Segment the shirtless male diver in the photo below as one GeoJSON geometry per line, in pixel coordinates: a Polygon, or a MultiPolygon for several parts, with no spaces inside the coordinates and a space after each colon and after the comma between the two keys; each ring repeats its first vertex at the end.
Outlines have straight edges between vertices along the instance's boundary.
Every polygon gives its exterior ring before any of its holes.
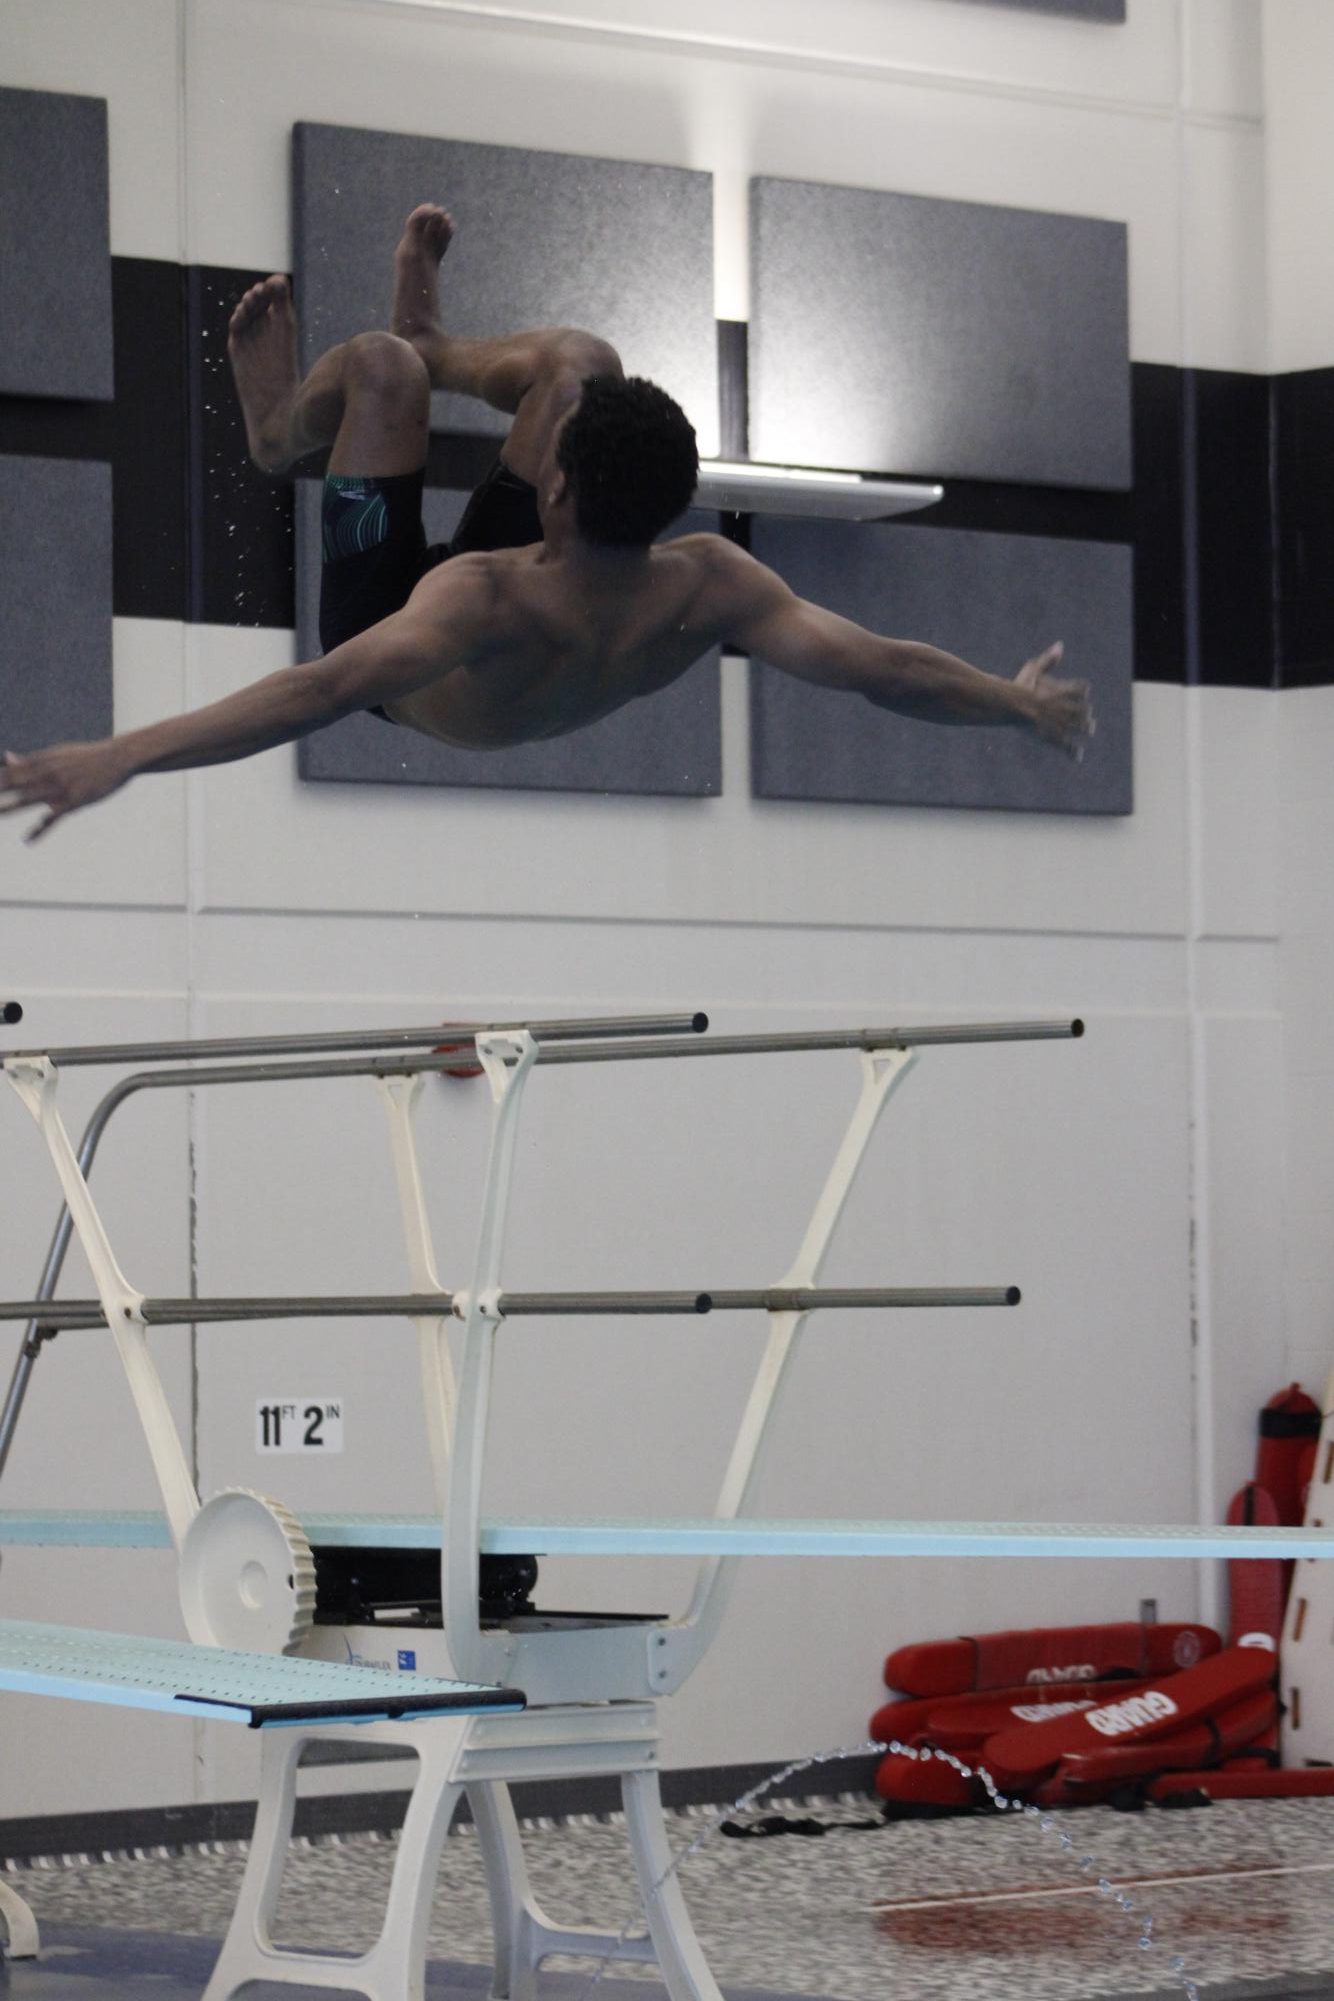
{"type": "Polygon", "coordinates": [[[275,475],[318,448],[331,447],[323,500],[322,660],[291,666],[202,708],[106,739],[5,757],[0,811],[41,810],[29,840],[138,775],[243,759],[364,709],[454,745],[484,750],[569,732],[668,685],[719,642],[809,682],[862,696],[876,706],[941,724],[1012,725],[1076,757],[1094,726],[1086,683],[1054,678],[1059,643],[1027,662],[1013,679],[991,675],[927,644],[884,638],[796,596],[776,574],[724,537],[694,533],[655,547],[653,539],[689,505],[699,471],[694,432],[681,409],[656,385],[624,375],[617,351],[589,333],[560,327],[490,339],[454,338],[442,328],[437,274],[454,229],[446,210],[424,204],[410,214],[396,252],[391,331],[364,333],[331,350],[300,378],[293,307],[287,279],[274,275],[246,292],[230,321],[229,351],[253,460],[275,475]],[[474,494],[450,546],[428,551],[420,512],[433,388],[475,396],[514,417],[496,466],[474,494]]]}

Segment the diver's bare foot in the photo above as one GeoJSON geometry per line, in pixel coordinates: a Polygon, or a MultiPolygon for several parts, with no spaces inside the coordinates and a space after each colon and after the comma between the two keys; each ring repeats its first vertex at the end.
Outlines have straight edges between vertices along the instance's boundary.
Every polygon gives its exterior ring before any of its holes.
{"type": "Polygon", "coordinates": [[[408,341],[439,334],[438,269],[454,234],[454,221],[448,212],[435,204],[421,204],[408,217],[394,256],[394,289],[389,330],[408,341]]]}
{"type": "Polygon", "coordinates": [[[291,416],[299,381],[295,316],[288,279],[274,275],[247,290],[228,322],[228,353],[244,418],[251,457],[264,470],[275,474],[288,468],[298,454],[293,448],[291,416]]]}

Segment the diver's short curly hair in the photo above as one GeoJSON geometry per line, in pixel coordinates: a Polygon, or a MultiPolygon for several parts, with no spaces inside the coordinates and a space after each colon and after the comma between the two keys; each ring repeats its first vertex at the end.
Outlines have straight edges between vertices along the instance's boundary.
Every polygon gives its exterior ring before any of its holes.
{"type": "Polygon", "coordinates": [[[679,405],[661,388],[644,378],[599,374],[585,378],[581,399],[559,434],[557,460],[573,491],[578,530],[591,543],[621,547],[648,546],[689,504],[696,487],[699,465],[695,431],[679,405]]]}

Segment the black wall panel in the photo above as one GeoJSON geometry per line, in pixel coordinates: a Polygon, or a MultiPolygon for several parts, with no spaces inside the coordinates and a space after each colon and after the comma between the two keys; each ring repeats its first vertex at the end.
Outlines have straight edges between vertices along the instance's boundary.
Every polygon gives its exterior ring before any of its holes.
{"type": "Polygon", "coordinates": [[[1188,656],[1188,679],[1208,685],[1279,686],[1274,597],[1274,529],[1270,419],[1271,385],[1267,378],[1198,369],[1184,379],[1190,483],[1189,519],[1194,532],[1190,566],[1199,605],[1188,656]]]}
{"type": "Polygon", "coordinates": [[[1279,507],[1274,589],[1281,685],[1324,685],[1334,682],[1334,518],[1334,367],[1282,375],[1273,380],[1274,477],[1279,507]]]}

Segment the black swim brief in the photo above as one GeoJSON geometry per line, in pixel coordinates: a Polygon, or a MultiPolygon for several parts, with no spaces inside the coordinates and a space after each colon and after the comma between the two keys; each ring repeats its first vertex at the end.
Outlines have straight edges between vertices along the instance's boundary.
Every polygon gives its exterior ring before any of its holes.
{"type": "MultiPolygon", "coordinates": [[[[325,476],[322,511],[323,558],[319,620],[320,643],[325,653],[402,608],[422,576],[439,563],[465,552],[527,546],[543,539],[534,488],[498,460],[470,498],[453,538],[446,544],[428,546],[421,517],[424,471],[385,477],[325,476]]],[[[382,708],[368,712],[390,722],[382,708]]]]}

